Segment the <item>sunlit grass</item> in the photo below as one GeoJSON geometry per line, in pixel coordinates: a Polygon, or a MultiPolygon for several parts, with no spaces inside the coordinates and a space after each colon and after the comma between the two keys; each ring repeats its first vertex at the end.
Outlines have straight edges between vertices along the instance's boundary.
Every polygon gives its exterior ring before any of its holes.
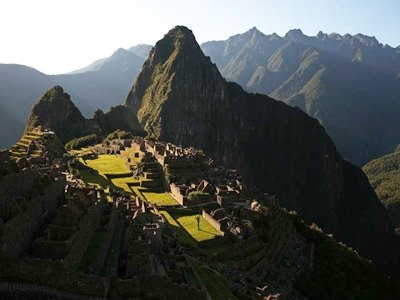
{"type": "Polygon", "coordinates": [[[89,159],[83,160],[83,158],[80,158],[81,162],[103,174],[120,174],[129,173],[130,171],[126,165],[125,166],[125,161],[121,158],[115,155],[110,155],[106,154],[104,155],[99,155],[97,158],[93,159],[89,159]]]}
{"type": "Polygon", "coordinates": [[[200,217],[199,229],[197,226],[197,222],[196,217],[199,215],[173,215],[178,224],[180,224],[195,240],[199,242],[215,238],[221,234],[215,229],[201,216],[200,217]]]}
{"type": "Polygon", "coordinates": [[[139,181],[135,179],[131,176],[127,177],[117,178],[111,179],[111,181],[113,184],[115,186],[127,192],[132,194],[132,188],[128,185],[137,182],[139,181]]]}
{"type": "MultiPolygon", "coordinates": [[[[128,184],[132,183],[137,182],[132,176],[128,176],[119,178],[108,179],[105,174],[129,174],[129,170],[125,164],[123,159],[114,155],[99,155],[97,158],[84,160],[81,158],[79,158],[81,162],[87,165],[90,169],[83,169],[79,170],[80,175],[83,181],[88,184],[107,189],[108,185],[116,189],[125,191],[132,194],[132,191],[128,184]]],[[[111,200],[109,195],[106,194],[108,199],[111,200]]]]}
{"type": "Polygon", "coordinates": [[[179,205],[179,203],[167,193],[165,192],[158,193],[142,191],[142,193],[147,202],[158,205],[159,206],[170,206],[179,205]]]}
{"type": "Polygon", "coordinates": [[[200,215],[200,225],[198,229],[196,217],[199,215],[172,215],[165,211],[160,211],[165,217],[170,224],[177,227],[178,235],[182,242],[186,244],[192,244],[192,241],[189,239],[199,242],[211,239],[213,239],[221,234],[215,229],[200,215]],[[178,229],[181,228],[181,230],[178,229]]]}

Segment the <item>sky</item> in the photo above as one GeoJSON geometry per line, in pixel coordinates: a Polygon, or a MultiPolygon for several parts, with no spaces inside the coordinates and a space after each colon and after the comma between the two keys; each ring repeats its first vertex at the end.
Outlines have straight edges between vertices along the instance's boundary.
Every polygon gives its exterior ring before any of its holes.
{"type": "Polygon", "coordinates": [[[298,28],[308,35],[316,35],[320,30],[326,33],[354,34],[361,33],[375,37],[382,43],[397,47],[400,43],[400,0],[224,0],[73,0],[0,0],[0,63],[16,63],[29,66],[47,74],[59,74],[82,68],[100,58],[107,57],[120,47],[129,48],[139,43],[154,44],[176,25],[185,25],[193,31],[199,43],[211,40],[222,40],[236,34],[244,32],[255,26],[265,34],[277,33],[282,36],[290,29],[298,28]]]}

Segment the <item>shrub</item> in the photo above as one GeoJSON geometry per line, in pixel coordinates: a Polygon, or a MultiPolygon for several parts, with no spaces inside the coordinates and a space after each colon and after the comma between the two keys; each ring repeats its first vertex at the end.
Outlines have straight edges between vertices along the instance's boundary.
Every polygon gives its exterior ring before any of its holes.
{"type": "Polygon", "coordinates": [[[135,136],[130,132],[129,132],[117,129],[113,132],[107,135],[106,140],[111,141],[109,140],[118,139],[131,139],[135,136]]]}
{"type": "Polygon", "coordinates": [[[76,138],[68,142],[65,147],[68,150],[75,150],[92,145],[96,144],[96,143],[100,142],[100,138],[95,134],[91,134],[91,135],[84,136],[82,137],[76,138]]]}
{"type": "Polygon", "coordinates": [[[194,191],[189,193],[188,198],[190,200],[201,199],[205,199],[210,197],[210,194],[208,193],[196,191],[194,191]]]}

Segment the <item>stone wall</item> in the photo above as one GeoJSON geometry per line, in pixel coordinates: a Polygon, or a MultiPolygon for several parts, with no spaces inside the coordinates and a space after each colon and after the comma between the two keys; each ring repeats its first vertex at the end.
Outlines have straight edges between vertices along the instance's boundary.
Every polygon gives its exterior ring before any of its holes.
{"type": "Polygon", "coordinates": [[[37,196],[29,201],[25,210],[19,213],[5,223],[3,231],[3,235],[0,244],[0,254],[2,254],[17,257],[29,246],[33,239],[36,232],[43,223],[46,216],[54,212],[64,193],[65,181],[64,179],[59,179],[45,189],[44,195],[37,196]]]}
{"type": "Polygon", "coordinates": [[[41,285],[71,293],[89,296],[94,296],[101,297],[105,295],[106,291],[106,284],[102,277],[96,277],[74,272],[63,267],[62,263],[58,261],[24,258],[13,259],[13,258],[0,257],[0,264],[2,267],[2,271],[0,281],[5,282],[10,281],[24,283],[29,283],[37,285],[41,285]]]}
{"type": "Polygon", "coordinates": [[[109,296],[110,299],[125,299],[129,298],[142,299],[164,299],[168,300],[173,299],[189,299],[194,300],[207,299],[206,290],[204,289],[200,290],[188,285],[179,285],[174,283],[167,277],[159,275],[146,275],[142,276],[138,276],[128,280],[111,280],[111,284],[109,296]]]}
{"type": "Polygon", "coordinates": [[[96,297],[84,296],[76,294],[70,293],[57,289],[51,288],[46,286],[23,283],[4,282],[0,284],[0,299],[27,300],[34,300],[38,299],[45,300],[92,300],[99,300],[103,298],[96,297]]]}
{"type": "Polygon", "coordinates": [[[170,189],[172,196],[177,202],[183,206],[186,206],[187,202],[187,197],[181,194],[179,186],[173,183],[171,184],[170,185],[170,189]]]}
{"type": "Polygon", "coordinates": [[[104,197],[97,201],[98,202],[88,208],[87,213],[83,217],[79,224],[79,229],[74,238],[74,241],[70,251],[63,261],[63,266],[68,269],[75,270],[79,264],[96,230],[101,218],[103,211],[105,205],[106,205],[104,197]]]}
{"type": "Polygon", "coordinates": [[[217,221],[209,214],[204,210],[203,209],[202,214],[203,218],[212,226],[223,236],[225,234],[221,229],[221,224],[217,221]]]}
{"type": "Polygon", "coordinates": [[[14,200],[14,198],[23,195],[30,190],[33,185],[40,180],[40,176],[37,172],[30,169],[22,171],[18,173],[12,173],[7,175],[0,178],[0,211],[8,206],[10,202],[14,200]]]}
{"type": "Polygon", "coordinates": [[[242,241],[232,244],[233,248],[231,251],[225,252],[220,254],[221,258],[226,259],[233,257],[239,256],[243,257],[244,256],[248,256],[250,252],[251,253],[255,253],[253,252],[260,248],[260,244],[258,240],[258,236],[256,234],[242,241]]]}
{"type": "Polygon", "coordinates": [[[119,215],[117,209],[113,207],[112,209],[111,216],[107,225],[106,232],[106,234],[104,238],[102,243],[100,252],[96,260],[96,267],[98,268],[95,273],[99,274],[101,267],[103,266],[112,242],[117,223],[119,215]]]}
{"type": "MultiPolygon", "coordinates": [[[[100,299],[143,299],[190,299],[194,300],[207,299],[205,289],[200,290],[188,285],[179,285],[172,282],[169,278],[159,275],[152,275],[136,276],[131,279],[124,280],[115,278],[107,278],[79,273],[63,268],[62,264],[56,261],[31,259],[27,258],[19,259],[0,257],[0,264],[2,267],[0,274],[0,296],[4,294],[4,291],[17,290],[24,292],[28,295],[25,291],[39,291],[47,296],[56,295],[61,297],[72,294],[68,299],[100,299]],[[8,284],[11,280],[18,283],[8,284]]],[[[50,297],[47,299],[59,299],[56,297],[50,297]]]]}

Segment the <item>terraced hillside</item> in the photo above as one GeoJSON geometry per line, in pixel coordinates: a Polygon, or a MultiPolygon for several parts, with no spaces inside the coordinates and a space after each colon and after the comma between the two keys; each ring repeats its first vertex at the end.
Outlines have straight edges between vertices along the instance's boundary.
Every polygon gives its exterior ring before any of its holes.
{"type": "MultiPolygon", "coordinates": [[[[80,169],[79,173],[84,182],[98,186],[106,189],[110,186],[118,190],[124,191],[131,195],[138,196],[146,202],[155,204],[159,206],[174,206],[178,204],[165,190],[163,184],[163,177],[162,168],[154,161],[145,163],[145,167],[144,176],[133,176],[132,172],[129,168],[130,165],[137,165],[138,161],[131,160],[128,164],[129,150],[125,150],[121,156],[111,155],[100,155],[94,158],[83,159],[81,156],[80,160],[86,168],[80,169]]],[[[109,197],[109,192],[106,193],[109,197]]]]}
{"type": "Polygon", "coordinates": [[[14,145],[10,148],[10,154],[11,158],[16,160],[22,158],[33,160],[39,160],[42,158],[46,157],[51,160],[62,155],[65,151],[64,147],[53,132],[49,131],[44,131],[39,128],[36,128],[23,134],[22,138],[14,145]]]}

